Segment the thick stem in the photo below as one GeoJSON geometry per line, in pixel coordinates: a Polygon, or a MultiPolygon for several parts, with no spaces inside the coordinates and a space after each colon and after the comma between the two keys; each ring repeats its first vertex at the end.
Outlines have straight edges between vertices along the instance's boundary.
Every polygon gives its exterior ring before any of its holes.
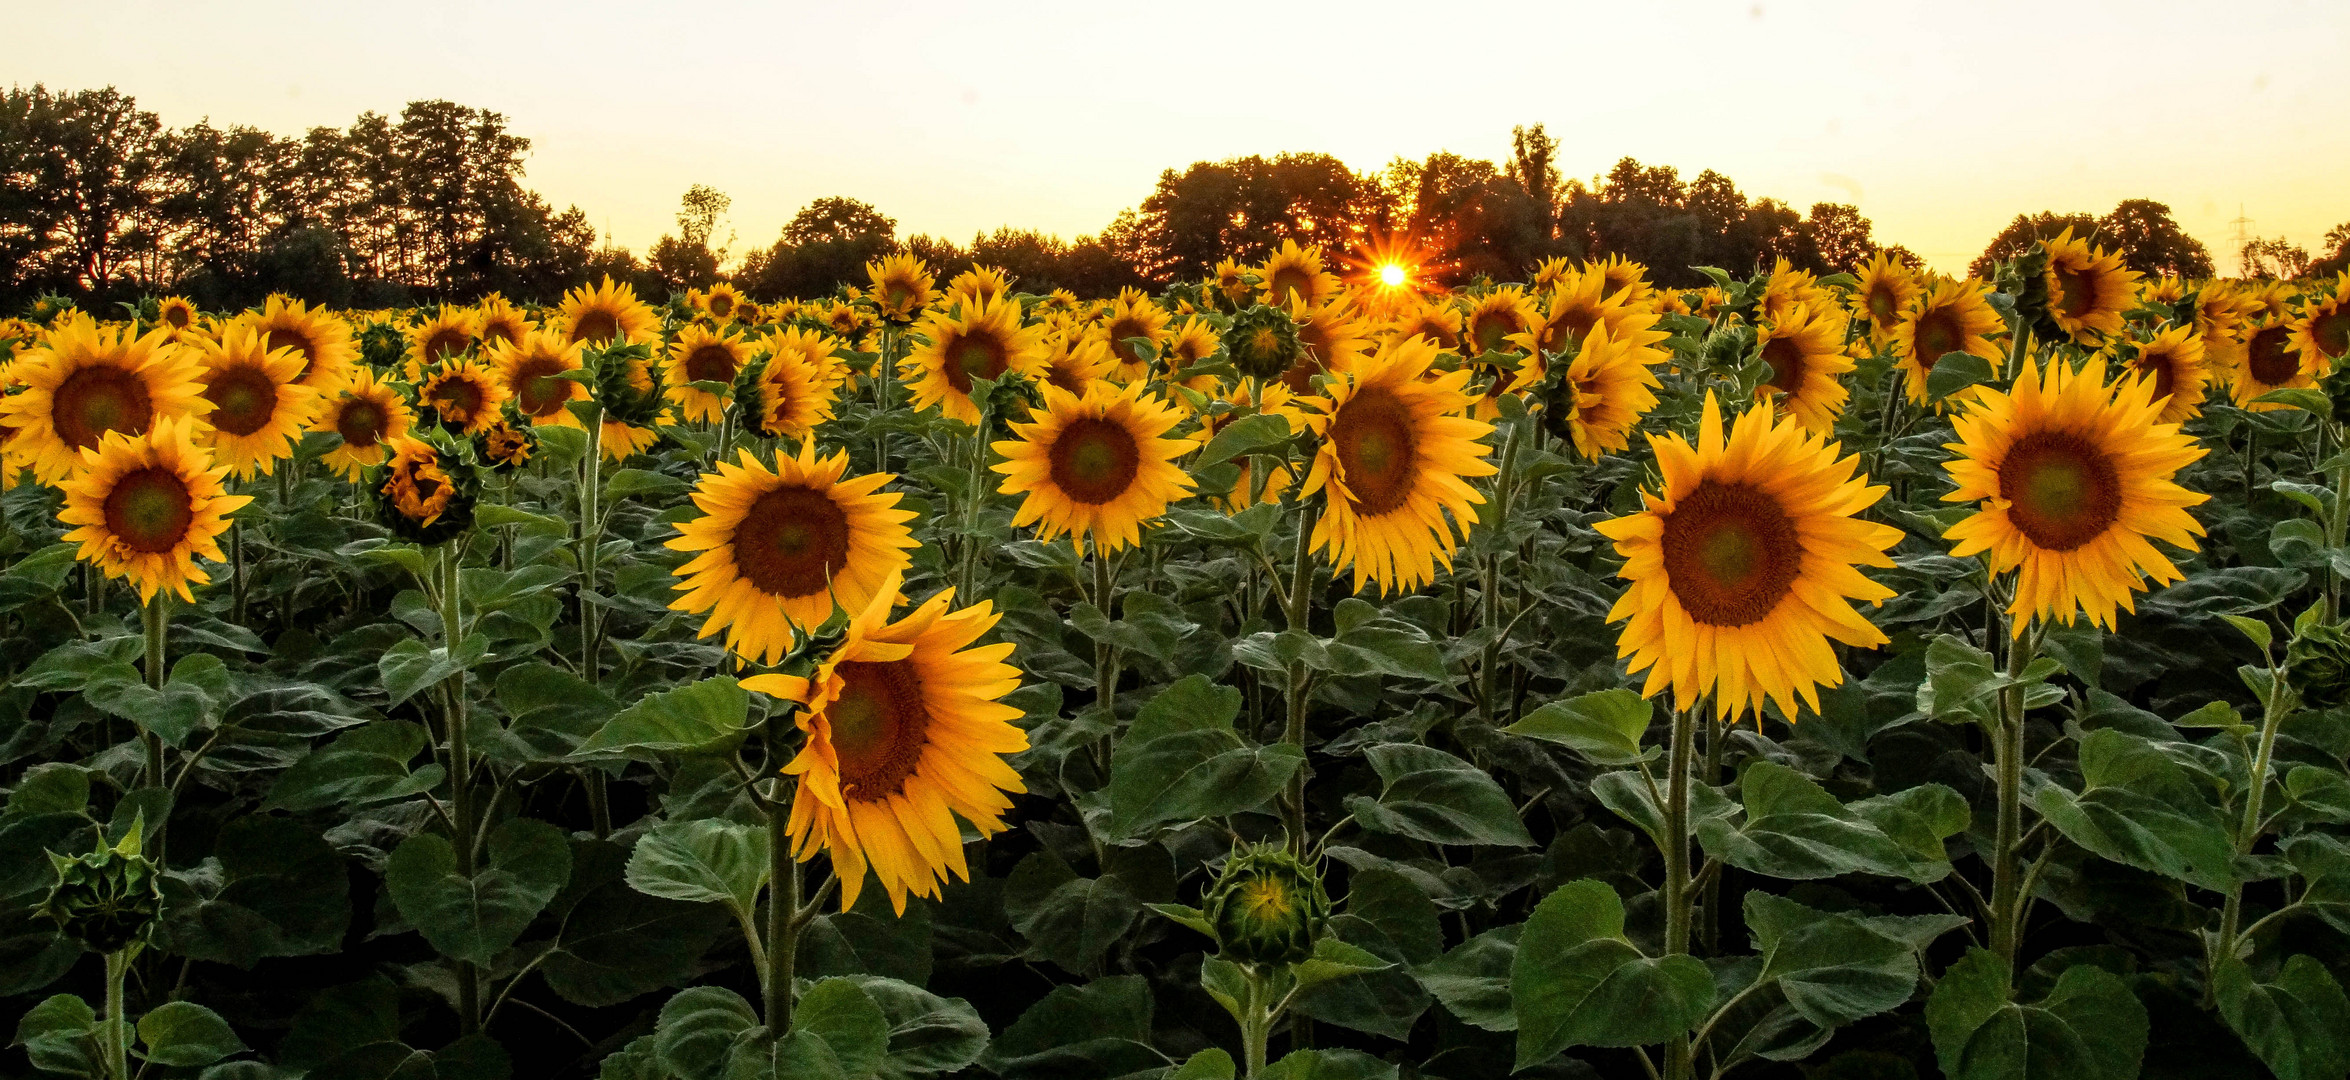
{"type": "Polygon", "coordinates": [[[132,959],[130,945],[106,955],[106,996],[104,1026],[104,1048],[106,1073],[114,1080],[131,1080],[129,1053],[131,1025],[125,1006],[125,986],[132,959]]]}
{"type": "MultiPolygon", "coordinates": [[[[445,687],[446,713],[453,836],[458,873],[469,880],[475,875],[475,817],[471,789],[468,706],[464,672],[453,675],[445,687]]],[[[445,647],[453,656],[463,638],[461,570],[457,539],[442,544],[439,553],[441,618],[445,647]]],[[[457,966],[460,1032],[468,1035],[478,1030],[480,1017],[479,971],[471,961],[460,961],[457,966]]]]}
{"type": "MultiPolygon", "coordinates": [[[[2268,775],[2281,722],[2287,710],[2283,705],[2287,691],[2283,670],[2272,666],[2270,687],[2264,701],[2264,713],[2259,741],[2252,764],[2243,817],[2235,839],[2235,849],[2238,855],[2251,855],[2263,830],[2263,814],[2268,775]]],[[[2238,928],[2241,922],[2242,883],[2238,882],[2229,888],[2224,905],[2221,924],[2210,958],[2210,966],[2214,975],[2219,964],[2233,957],[2238,941],[2238,928]]]]}
{"type": "MultiPolygon", "coordinates": [[[[2333,502],[2326,519],[2327,550],[2337,550],[2343,546],[2346,532],[2350,532],[2350,444],[2345,444],[2339,452],[2345,463],[2335,469],[2332,476],[2333,502]]],[[[2339,571],[2329,570],[2327,579],[2326,612],[2328,622],[2340,619],[2340,596],[2343,577],[2339,571]]],[[[2321,427],[2321,432],[2330,429],[2328,425],[2321,427]]]]}
{"type": "Polygon", "coordinates": [[[2028,629],[2009,638],[2007,674],[2011,684],[2000,692],[1998,726],[1991,732],[1998,799],[1994,846],[1990,853],[1993,875],[1990,934],[1992,951],[2013,969],[2021,938],[2021,869],[2018,858],[2022,832],[2023,795],[2022,784],[2025,761],[2024,687],[2020,679],[2037,652],[2038,634],[2028,629]]]}
{"type": "MultiPolygon", "coordinates": [[[[1665,952],[1669,955],[1684,955],[1690,952],[1692,913],[1689,812],[1691,775],[1696,754],[1695,731],[1699,721],[1693,710],[1676,709],[1673,713],[1664,814],[1665,821],[1664,854],[1665,871],[1664,900],[1666,912],[1665,952]]],[[[1666,1080],[1686,1080],[1693,1075],[1691,1044],[1687,1034],[1675,1038],[1666,1048],[1666,1080]]]]}
{"type": "Polygon", "coordinates": [[[247,607],[247,585],[241,521],[232,519],[230,530],[230,548],[232,564],[232,622],[241,626],[245,624],[247,607]]]}
{"type": "Polygon", "coordinates": [[[599,681],[599,666],[596,661],[597,606],[589,601],[587,594],[595,589],[601,530],[600,513],[601,436],[602,412],[596,409],[596,416],[586,423],[587,443],[581,466],[579,561],[581,570],[580,601],[581,654],[580,658],[582,677],[592,686],[599,681]]]}
{"type": "Polygon", "coordinates": [[[1498,535],[1485,538],[1492,551],[1480,560],[1480,604],[1483,628],[1488,637],[1481,659],[1479,695],[1482,719],[1493,724],[1499,712],[1496,702],[1499,691],[1498,669],[1502,649],[1500,607],[1500,542],[1507,537],[1512,495],[1514,467],[1519,447],[1522,424],[1513,422],[1509,427],[1494,487],[1495,512],[1493,528],[1498,535]]]}
{"type": "MultiPolygon", "coordinates": [[[[159,591],[141,607],[145,651],[143,659],[145,680],[151,689],[162,691],[168,677],[167,658],[167,641],[170,597],[168,593],[159,591]]],[[[146,745],[147,759],[145,782],[149,786],[161,787],[165,782],[164,746],[160,736],[141,727],[142,738],[146,745]]]]}
{"type": "MultiPolygon", "coordinates": [[[[1699,918],[1696,936],[1706,955],[1719,955],[1720,920],[1718,916],[1722,889],[1722,874],[1718,871],[1706,876],[1700,887],[1700,895],[1697,899],[1699,918]]],[[[1724,743],[1729,725],[1717,716],[1707,722],[1705,751],[1699,781],[1710,786],[1719,784],[1724,743]]]]}
{"type": "Polygon", "coordinates": [[[775,783],[776,793],[767,803],[770,853],[770,885],[767,915],[768,977],[764,987],[764,1009],[770,1035],[780,1040],[791,1030],[797,941],[804,921],[800,919],[801,882],[797,863],[792,858],[787,834],[789,801],[784,780],[775,783]]]}
{"type": "MultiPolygon", "coordinates": [[[[1308,502],[1301,507],[1298,536],[1293,553],[1292,578],[1284,598],[1284,612],[1288,630],[1309,634],[1314,563],[1310,539],[1317,517],[1315,505],[1308,502]]],[[[1311,674],[1300,662],[1290,665],[1284,742],[1304,751],[1311,674]]],[[[1292,775],[1283,803],[1291,852],[1303,857],[1307,843],[1305,791],[1309,769],[1302,764],[1292,775]]]]}
{"type": "MultiPolygon", "coordinates": [[[[1116,682],[1118,678],[1116,650],[1108,641],[1097,641],[1095,646],[1097,702],[1107,715],[1111,724],[1115,725],[1116,682]]],[[[1114,619],[1115,582],[1110,559],[1097,535],[1092,541],[1091,556],[1094,582],[1093,597],[1095,605],[1105,620],[1114,619]]]]}
{"type": "MultiPolygon", "coordinates": [[[[899,331],[886,325],[881,332],[882,350],[875,367],[875,391],[876,417],[886,416],[891,408],[894,356],[899,331]]],[[[883,432],[875,435],[875,472],[889,472],[887,433],[883,432]]]]}

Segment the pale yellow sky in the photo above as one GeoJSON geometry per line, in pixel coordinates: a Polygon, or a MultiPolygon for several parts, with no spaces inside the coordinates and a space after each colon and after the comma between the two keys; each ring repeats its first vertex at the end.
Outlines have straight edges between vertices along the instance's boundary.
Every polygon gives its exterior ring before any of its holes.
{"type": "Polygon", "coordinates": [[[1946,269],[1961,267],[2018,211],[2107,211],[2123,197],[2157,198],[2231,270],[2230,225],[2240,205],[2254,232],[2319,250],[2325,229],[2350,218],[2350,135],[2338,81],[2350,43],[2350,4],[2306,2],[2120,3],[1551,3],[1291,4],[1197,0],[1167,4],[954,3],[784,4],[303,2],[63,4],[0,0],[17,48],[3,78],[67,89],[114,84],[176,126],[204,117],[291,133],[434,96],[503,112],[534,144],[527,182],[557,206],[579,204],[604,233],[640,251],[671,224],[679,194],[699,182],[732,194],[737,252],[769,243],[796,208],[822,195],[861,197],[914,231],[966,239],[1001,223],[1086,234],[1145,197],[1161,170],[1204,159],[1295,150],[1332,152],[1360,170],[1442,149],[1501,160],[1512,124],[1542,122],[1561,140],[1562,172],[1591,177],[1622,157],[1725,172],[1751,196],[1858,203],[1883,242],[1902,243],[1946,269]]]}

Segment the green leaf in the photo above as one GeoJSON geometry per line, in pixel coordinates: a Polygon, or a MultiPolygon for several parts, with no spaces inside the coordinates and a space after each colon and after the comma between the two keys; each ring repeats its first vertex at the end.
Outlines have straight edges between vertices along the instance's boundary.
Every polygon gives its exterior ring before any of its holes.
{"type": "Polygon", "coordinates": [[[2325,965],[2306,955],[2293,955],[2283,965],[2273,982],[2259,982],[2244,961],[2231,958],[2222,962],[2214,974],[2214,991],[2223,1018],[2279,1080],[2341,1080],[2350,1070],[2350,999],[2325,965]]]}
{"type": "Polygon", "coordinates": [[[590,842],[575,847],[573,878],[554,905],[563,913],[555,950],[539,966],[548,987],[570,1002],[594,1008],[616,1005],[652,991],[689,983],[700,970],[701,957],[732,922],[720,906],[648,896],[624,882],[623,855],[615,844],[590,842]]]}
{"type": "Polygon", "coordinates": [[[1099,979],[1082,986],[1058,985],[998,1035],[979,1060],[979,1066],[1009,1080],[1040,1080],[1045,1077],[1116,1076],[1166,1065],[1166,1059],[1149,1045],[1153,1009],[1149,983],[1140,976],[1125,975],[1099,979]]]}
{"type": "Polygon", "coordinates": [[[657,495],[667,497],[682,496],[692,489],[683,481],[660,473],[634,468],[623,468],[612,473],[605,481],[604,499],[614,501],[641,495],[657,495]]]}
{"type": "Polygon", "coordinates": [[[1524,924],[1512,924],[1484,932],[1444,954],[1441,958],[1416,969],[1413,974],[1427,991],[1462,1020],[1489,1031],[1514,1031],[1518,1023],[1512,1006],[1510,976],[1524,924]]]}
{"type": "Polygon", "coordinates": [[[1214,686],[1202,675],[1184,678],[1147,704],[1114,749],[1109,794],[1112,833],[1131,837],[1157,824],[1238,813],[1256,807],[1274,796],[1303,762],[1303,753],[1285,742],[1257,748],[1246,743],[1232,727],[1241,700],[1237,688],[1214,686]]]}
{"type": "Polygon", "coordinates": [[[1923,1011],[1943,1074],[1951,1080],[2135,1080],[2150,1028],[2146,1010],[2118,976],[2093,966],[2073,966],[2062,973],[2045,999],[2029,1006],[2012,1001],[2010,967],[1993,953],[1977,947],[1945,972],[1923,1011]]]}
{"type": "Polygon", "coordinates": [[[160,1065],[176,1067],[203,1066],[243,1051],[246,1047],[225,1020],[208,1008],[189,1001],[172,1001],[157,1007],[140,1018],[136,1025],[144,1059],[160,1065]]]}
{"type": "Polygon", "coordinates": [[[762,1024],[755,1010],[737,993],[720,987],[698,986],[677,993],[661,1008],[653,1037],[655,1058],[666,1071],[681,1080],[711,1080],[717,1076],[738,1036],[762,1024]]]}
{"type": "Polygon", "coordinates": [[[1559,743],[1574,750],[1595,764],[1605,767],[1627,766],[1656,755],[1654,750],[1644,754],[1639,745],[1652,720],[1653,706],[1636,692],[1620,688],[1585,694],[1573,699],[1546,704],[1505,729],[1505,733],[1559,743]]]}
{"type": "Polygon", "coordinates": [[[1228,1052],[1218,1048],[1209,1048],[1196,1053],[1167,1075],[1166,1080],[1235,1080],[1238,1067],[1228,1052]]]}
{"type": "Polygon", "coordinates": [[[1928,373],[1926,390],[1928,395],[1937,402],[1944,401],[1965,388],[1994,381],[1997,376],[1989,361],[1974,354],[1954,351],[1944,354],[1934,362],[1928,373]]]}
{"type": "Polygon", "coordinates": [[[1684,954],[1648,958],[1624,936],[1624,908],[1612,888],[1599,881],[1586,879],[1564,885],[1543,899],[1525,925],[1512,967],[1511,996],[1518,1029],[1516,1067],[1523,1070],[1574,1046],[1629,1047],[1660,1043],[1694,1029],[1709,1013],[1715,996],[1712,978],[1703,962],[1684,954]]]}
{"type": "Polygon", "coordinates": [[[977,1061],[988,1045],[989,1030],[975,1009],[961,998],[943,998],[902,981],[874,975],[855,975],[847,977],[860,986],[880,1009],[888,1024],[887,1053],[878,1074],[888,1080],[910,1080],[915,1077],[959,1072],[977,1061]]]}
{"type": "Polygon", "coordinates": [[[874,1076],[887,1053],[891,1026],[883,1011],[857,982],[838,977],[820,980],[801,994],[791,1017],[794,1030],[812,1032],[824,1041],[846,1076],[854,1078],[874,1076]]]}
{"type": "Polygon", "coordinates": [[[581,744],[575,755],[618,754],[655,760],[662,754],[709,753],[728,750],[740,741],[748,714],[749,695],[732,677],[715,676],[668,691],[650,694],[623,710],[581,744]]]}
{"type": "Polygon", "coordinates": [[[814,918],[801,936],[800,977],[814,978],[832,975],[879,974],[919,985],[928,981],[932,966],[932,929],[929,905],[910,904],[903,914],[894,913],[882,889],[868,886],[854,909],[814,918]]]}
{"type": "Polygon", "coordinates": [[[846,1071],[826,1041],[815,1033],[797,1028],[781,1040],[774,1039],[762,1028],[749,1033],[732,1047],[720,1071],[721,1080],[855,1080],[854,1074],[846,1071]]]}
{"type": "Polygon", "coordinates": [[[2147,740],[2109,727],[2085,732],[2078,744],[2084,786],[2080,794],[2051,783],[2033,793],[2033,806],[2069,840],[2106,859],[2225,892],[2235,882],[2233,836],[2223,816],[2177,763],[2147,740]]]}
{"type": "Polygon", "coordinates": [[[421,725],[402,720],[380,720],[341,733],[333,741],[311,752],[281,774],[262,805],[263,810],[305,811],[348,804],[360,804],[410,798],[436,788],[446,776],[443,766],[429,762],[411,772],[410,763],[428,748],[430,736],[421,725]]]}
{"type": "Polygon", "coordinates": [[[1764,960],[1757,981],[1776,981],[1790,1006],[1811,1024],[1832,1029],[1897,1007],[1911,999],[1919,976],[1918,951],[1940,934],[1964,924],[1959,916],[1864,918],[1815,910],[1794,901],[1753,890],[1746,893],[1743,912],[1754,945],[1764,960]]]}
{"type": "Polygon", "coordinates": [[[714,902],[726,905],[739,918],[752,918],[757,896],[768,880],[770,839],[766,827],[744,825],[720,819],[698,819],[661,824],[643,834],[627,863],[626,880],[631,887],[648,895],[689,902],[714,902]]]}
{"type": "Polygon", "coordinates": [[[103,711],[130,720],[173,747],[185,745],[190,734],[217,721],[218,699],[227,693],[225,664],[217,656],[195,653],[173,665],[171,678],[160,691],[146,685],[143,676],[125,664],[109,666],[94,673],[81,689],[85,700],[103,711]]]}
{"type": "Polygon", "coordinates": [[[1292,437],[1288,421],[1279,415],[1257,414],[1233,420],[1216,433],[1193,460],[1192,469],[1196,471],[1207,466],[1225,462],[1242,455],[1267,451],[1285,445],[1292,437]]]}
{"type": "Polygon", "coordinates": [[[2223,615],[2222,618],[2253,642],[2255,646],[2265,651],[2270,648],[2273,640],[2272,630],[2266,620],[2238,615],[2223,615]]]}
{"type": "Polygon", "coordinates": [[[2323,391],[2303,388],[2281,388],[2266,392],[2253,399],[2253,403],[2280,403],[2323,417],[2332,417],[2331,400],[2323,391]]]}
{"type": "Polygon", "coordinates": [[[1794,880],[1819,879],[1849,873],[1867,873],[1924,883],[1938,880],[1951,870],[1941,840],[1964,830],[1970,817],[1965,801],[1953,789],[1931,783],[1845,806],[1808,777],[1776,762],[1758,759],[1745,769],[1739,786],[1747,817],[1735,826],[1724,817],[1698,821],[1696,831],[1704,851],[1730,865],[1763,875],[1794,880]]]}
{"type": "Polygon", "coordinates": [[[322,838],[316,825],[301,820],[267,815],[246,815],[228,820],[214,839],[212,857],[193,870],[169,872],[164,881],[166,900],[163,939],[173,951],[189,958],[234,965],[250,971],[261,958],[331,954],[340,949],[351,918],[350,878],[341,855],[322,838]]]}
{"type": "Polygon", "coordinates": [[[1293,1051],[1267,1066],[1259,1076],[1263,1080],[1394,1080],[1398,1073],[1397,1066],[1359,1051],[1342,1049],[1304,1049],[1293,1051]]]}
{"type": "Polygon", "coordinates": [[[479,664],[487,654],[489,641],[485,635],[469,634],[453,654],[445,647],[430,647],[420,640],[407,639],[392,647],[378,661],[381,683],[388,697],[387,707],[398,704],[428,687],[438,684],[479,664]]]}
{"type": "Polygon", "coordinates": [[[1343,805],[1366,828],[1441,844],[1533,847],[1533,840],[1518,817],[1515,805],[1490,774],[1446,752],[1417,744],[1393,743],[1370,746],[1364,753],[1384,783],[1377,801],[1360,796],[1348,796],[1343,805]]]}
{"type": "Polygon", "coordinates": [[[1029,854],[1013,871],[1005,886],[1004,905],[1013,927],[1030,941],[1029,955],[1056,963],[1072,972],[1085,973],[1122,937],[1140,915],[1141,904],[1124,881],[1113,873],[1090,879],[1078,876],[1057,854],[1047,850],[1029,854]]]}
{"type": "Polygon", "coordinates": [[[447,838],[431,833],[414,834],[392,853],[385,868],[385,884],[400,913],[445,957],[487,965],[515,941],[569,879],[570,853],[562,833],[552,826],[531,819],[514,819],[499,827],[490,837],[487,865],[469,878],[458,874],[456,854],[447,838]]]}
{"type": "Polygon", "coordinates": [[[105,1072],[98,1043],[97,1018],[92,1007],[75,995],[59,994],[46,999],[21,1016],[11,1046],[22,1046],[34,1067],[45,1073],[94,1078],[105,1072]]]}
{"type": "Polygon", "coordinates": [[[1997,693],[2004,683],[2004,674],[1996,668],[1991,655],[1952,635],[1942,635],[1929,644],[1926,655],[1928,679],[1917,688],[1917,707],[1933,719],[1949,722],[1981,722],[1997,720],[1997,693]]]}
{"type": "Polygon", "coordinates": [[[529,761],[557,762],[571,755],[621,709],[619,702],[605,691],[568,672],[544,663],[528,663],[511,666],[498,675],[495,690],[498,702],[509,718],[506,731],[529,761]]]}
{"type": "Polygon", "coordinates": [[[90,793],[90,779],[88,771],[77,765],[63,762],[43,762],[26,770],[7,798],[6,813],[16,816],[57,813],[79,814],[87,807],[90,793]]]}

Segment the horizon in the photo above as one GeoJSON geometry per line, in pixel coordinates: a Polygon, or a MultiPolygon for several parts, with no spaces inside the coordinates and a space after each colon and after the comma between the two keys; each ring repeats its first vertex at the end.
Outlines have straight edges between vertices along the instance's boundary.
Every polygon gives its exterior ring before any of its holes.
{"type": "Polygon", "coordinates": [[[1881,244],[1906,246],[1939,270],[1958,273],[2018,213],[2106,212],[2126,197],[2162,201],[2226,274],[2237,264],[2232,219],[2250,217],[2249,237],[2281,238],[2318,254],[2325,230],[2350,217],[2334,177],[2350,166],[2350,125],[2323,124],[2325,44],[2350,32],[2350,11],[2293,1],[2176,33],[2197,5],[2094,4],[2054,13],[2031,9],[2043,32],[2027,42],[2005,41],[1997,14],[1961,19],[1852,4],[1706,3],[1709,17],[1675,20],[1642,12],[1542,10],[1512,21],[1501,4],[1455,17],[1526,26],[1508,40],[1655,41],[1655,48],[1581,51],[1561,76],[1440,55],[1424,77],[1379,80],[1374,54],[1405,31],[1366,7],[1344,24],[1292,10],[1256,12],[1237,40],[1199,40],[1236,24],[1210,5],[1198,19],[1160,22],[1082,7],[993,21],[948,5],[890,4],[866,19],[825,8],[792,14],[723,3],[690,21],[624,6],[409,4],[410,18],[264,2],[227,5],[253,17],[199,19],[141,0],[104,13],[47,8],[24,15],[27,33],[56,47],[18,62],[17,84],[68,90],[114,86],[174,128],[205,120],[292,135],[436,97],[504,114],[513,133],[531,140],[525,182],[557,209],[578,205],[606,243],[642,252],[673,225],[679,195],[699,183],[729,194],[733,259],[769,245],[797,209],[825,195],[861,199],[897,221],[899,232],[963,240],[1005,226],[1072,238],[1096,232],[1148,196],[1163,170],[1253,154],[1327,152],[1360,173],[1441,150],[1506,162],[1512,125],[1543,123],[1558,139],[1561,178],[1591,179],[1621,158],[1727,175],[1751,198],[1855,204],[1881,244]],[[1197,68],[1185,79],[1082,49],[1145,31],[1197,68]],[[1736,80],[1652,78],[1660,72],[1725,71],[1748,54],[1787,57],[1748,94],[1707,89],[1736,80]],[[777,63],[766,44],[734,47],[743,63],[711,64],[703,54],[728,41],[764,42],[787,30],[827,46],[777,63]],[[1303,40],[1312,32],[1334,45],[1309,56],[1248,49],[1246,40],[1303,40]],[[1873,39],[1940,40],[1933,51],[1897,54],[1855,42],[1859,26],[1873,39]],[[1367,77],[1359,100],[1326,96],[1332,68],[1367,77]],[[218,65],[223,52],[267,55],[275,64],[218,65]],[[2064,106],[2001,112],[1996,95],[2064,106]],[[595,50],[613,39],[650,46],[625,57],[595,50]],[[573,85],[578,65],[621,74],[573,85]],[[2168,79],[2159,95],[2142,90],[2147,70],[2168,79]]]}

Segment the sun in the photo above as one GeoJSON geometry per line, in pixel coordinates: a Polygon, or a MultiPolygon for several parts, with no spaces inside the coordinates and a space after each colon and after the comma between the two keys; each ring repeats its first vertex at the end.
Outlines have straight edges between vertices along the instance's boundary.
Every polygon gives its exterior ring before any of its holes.
{"type": "Polygon", "coordinates": [[[1377,272],[1379,281],[1382,285],[1390,288],[1401,287],[1409,281],[1409,272],[1399,263],[1389,262],[1380,265],[1377,272]]]}

